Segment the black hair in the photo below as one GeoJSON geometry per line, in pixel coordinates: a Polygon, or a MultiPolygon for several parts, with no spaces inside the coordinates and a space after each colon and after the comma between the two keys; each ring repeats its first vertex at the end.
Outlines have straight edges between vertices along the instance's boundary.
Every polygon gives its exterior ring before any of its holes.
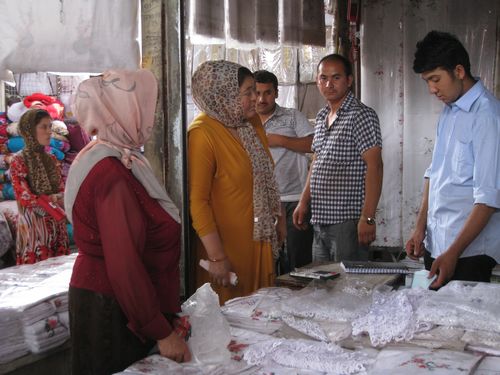
{"type": "Polygon", "coordinates": [[[240,88],[247,77],[252,77],[253,79],[253,75],[252,73],[248,68],[244,67],[240,67],[238,70],[238,85],[240,88]]]}
{"type": "Polygon", "coordinates": [[[426,35],[421,41],[417,42],[413,69],[415,73],[421,73],[433,70],[437,68],[442,68],[451,73],[455,69],[457,65],[462,65],[467,75],[472,78],[470,70],[470,62],[468,53],[460,41],[452,34],[433,30],[426,35]]]}
{"type": "Polygon", "coordinates": [[[352,75],[352,66],[350,61],[345,57],[339,54],[330,54],[325,56],[319,61],[319,62],[317,66],[317,72],[319,72],[319,68],[322,63],[326,61],[335,62],[341,62],[344,66],[344,70],[347,77],[352,75]]]}
{"type": "Polygon", "coordinates": [[[254,73],[254,77],[256,82],[259,83],[272,83],[275,90],[277,91],[278,89],[278,80],[275,74],[266,70],[259,70],[255,72],[254,73]]]}
{"type": "Polygon", "coordinates": [[[38,125],[41,120],[47,117],[52,119],[50,115],[46,110],[42,109],[38,108],[40,109],[36,109],[36,113],[33,120],[33,125],[38,125]]]}

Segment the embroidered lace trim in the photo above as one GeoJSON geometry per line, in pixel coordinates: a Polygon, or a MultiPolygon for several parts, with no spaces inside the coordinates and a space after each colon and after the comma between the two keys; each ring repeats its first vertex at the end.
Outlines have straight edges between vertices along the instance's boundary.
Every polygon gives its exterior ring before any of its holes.
{"type": "Polygon", "coordinates": [[[353,374],[361,371],[365,371],[365,366],[372,361],[365,354],[358,352],[353,352],[340,348],[338,345],[306,340],[293,340],[275,339],[256,344],[251,346],[245,351],[244,358],[249,365],[265,365],[273,362],[284,366],[325,372],[333,374],[353,374]]]}
{"type": "Polygon", "coordinates": [[[420,323],[415,320],[414,314],[415,308],[427,293],[433,293],[422,289],[404,289],[404,290],[392,292],[378,291],[374,291],[372,304],[369,311],[366,315],[360,317],[352,322],[353,331],[353,335],[358,335],[365,332],[369,334],[371,342],[373,346],[382,346],[392,341],[398,342],[411,340],[416,332],[425,331],[432,328],[432,324],[424,323],[420,323]]]}

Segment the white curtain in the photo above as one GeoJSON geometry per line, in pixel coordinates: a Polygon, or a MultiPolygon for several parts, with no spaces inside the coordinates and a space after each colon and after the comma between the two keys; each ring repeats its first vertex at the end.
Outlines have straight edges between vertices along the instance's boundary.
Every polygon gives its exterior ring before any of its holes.
{"type": "Polygon", "coordinates": [[[470,1],[466,0],[365,0],[362,7],[361,54],[361,89],[362,101],[375,109],[379,116],[382,129],[384,169],[383,191],[377,214],[379,223],[376,245],[385,246],[403,246],[412,231],[421,200],[423,184],[423,174],[431,160],[438,117],[444,105],[428,93],[426,84],[412,69],[416,42],[421,39],[431,30],[445,31],[454,34],[462,41],[470,56],[473,75],[480,77],[488,89],[495,93],[495,65],[497,58],[497,19],[500,14],[500,2],[493,0],[470,1]]]}
{"type": "Polygon", "coordinates": [[[17,73],[54,71],[61,72],[101,72],[110,68],[121,68],[136,69],[140,66],[139,23],[139,0],[88,0],[84,1],[54,0],[39,1],[35,0],[0,0],[0,13],[2,17],[0,24],[0,73],[8,69],[17,73]]]}

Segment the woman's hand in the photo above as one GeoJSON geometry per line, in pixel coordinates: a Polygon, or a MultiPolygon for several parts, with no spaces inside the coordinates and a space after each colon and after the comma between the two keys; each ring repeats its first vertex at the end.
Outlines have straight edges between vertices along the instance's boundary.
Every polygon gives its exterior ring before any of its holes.
{"type": "Polygon", "coordinates": [[[215,261],[209,261],[209,267],[208,271],[211,277],[212,281],[219,285],[226,287],[230,285],[230,277],[229,273],[232,271],[232,267],[227,257],[223,260],[214,262],[215,261]]]}
{"type": "Polygon", "coordinates": [[[170,335],[163,339],[157,341],[159,351],[162,356],[170,359],[175,361],[179,363],[184,362],[189,362],[191,359],[191,354],[187,345],[185,341],[174,332],[173,331],[170,335]]]}
{"type": "Polygon", "coordinates": [[[64,196],[62,193],[59,193],[55,194],[49,195],[49,200],[53,203],[57,204],[61,207],[64,207],[64,196]]]}

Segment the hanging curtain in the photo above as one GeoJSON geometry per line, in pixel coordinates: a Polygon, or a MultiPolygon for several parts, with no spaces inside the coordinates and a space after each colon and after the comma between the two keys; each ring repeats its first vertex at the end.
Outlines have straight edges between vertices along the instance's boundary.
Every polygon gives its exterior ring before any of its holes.
{"type": "Polygon", "coordinates": [[[256,0],[226,0],[225,4],[226,8],[226,46],[229,48],[254,48],[256,39],[256,0]]]}
{"type": "Polygon", "coordinates": [[[277,44],[279,41],[279,30],[277,21],[279,16],[279,0],[256,0],[256,39],[259,43],[270,44],[277,44]]]}
{"type": "Polygon", "coordinates": [[[211,44],[224,43],[225,39],[225,23],[224,0],[190,0],[189,5],[189,27],[191,42],[194,44],[211,44]]]}
{"type": "Polygon", "coordinates": [[[215,43],[224,44],[230,48],[247,49],[253,49],[257,47],[257,43],[266,45],[279,44],[286,46],[299,46],[306,45],[325,46],[325,9],[324,0],[190,0],[189,6],[190,21],[189,19],[191,42],[195,44],[211,44],[215,43]]]}
{"type": "Polygon", "coordinates": [[[139,28],[139,1],[106,0],[108,1],[90,0],[85,1],[46,0],[42,1],[0,1],[0,13],[2,17],[0,24],[0,73],[6,69],[19,73],[55,71],[62,72],[101,72],[109,68],[137,69],[140,65],[139,28]]]}
{"type": "Polygon", "coordinates": [[[281,0],[280,5],[281,10],[280,21],[280,29],[281,43],[288,46],[296,46],[300,45],[302,38],[301,29],[302,31],[302,0],[281,0]]]}
{"type": "Polygon", "coordinates": [[[324,0],[302,0],[302,38],[301,43],[302,45],[325,46],[325,9],[324,0]]]}

